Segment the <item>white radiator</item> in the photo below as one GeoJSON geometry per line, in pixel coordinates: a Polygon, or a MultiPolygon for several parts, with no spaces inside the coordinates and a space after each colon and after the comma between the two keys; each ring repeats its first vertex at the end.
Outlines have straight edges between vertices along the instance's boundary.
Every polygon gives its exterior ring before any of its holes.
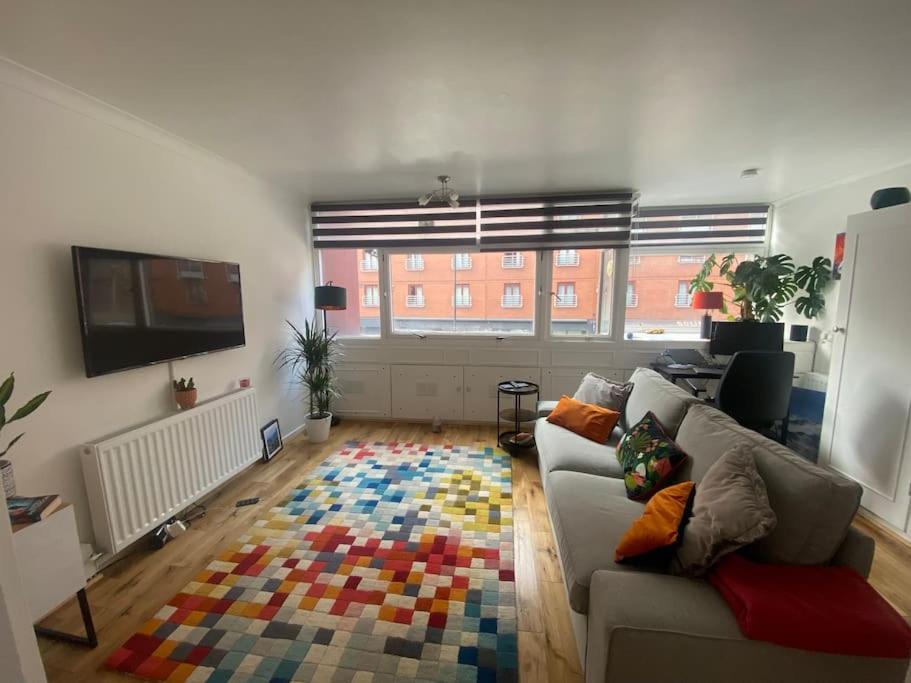
{"type": "Polygon", "coordinates": [[[102,441],[84,446],[82,452],[83,471],[87,487],[97,548],[109,553],[117,553],[258,459],[262,451],[258,429],[255,393],[252,388],[239,391],[102,441]]]}

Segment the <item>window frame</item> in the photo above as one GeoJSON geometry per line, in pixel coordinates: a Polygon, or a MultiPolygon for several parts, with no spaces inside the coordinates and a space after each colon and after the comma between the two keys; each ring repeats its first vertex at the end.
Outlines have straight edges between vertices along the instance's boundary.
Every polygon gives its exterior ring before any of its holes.
{"type": "MultiPolygon", "coordinates": [[[[417,333],[393,330],[389,256],[414,253],[413,249],[400,249],[382,248],[376,249],[378,262],[379,314],[379,335],[339,335],[347,343],[374,345],[392,341],[397,343],[422,341],[427,338],[449,345],[457,345],[471,341],[492,341],[511,340],[548,346],[573,344],[620,345],[632,348],[651,349],[680,341],[671,339],[625,339],[626,313],[626,284],[630,278],[630,266],[636,264],[640,255],[668,255],[743,252],[765,256],[768,252],[768,245],[722,244],[710,249],[704,247],[681,248],[662,246],[614,250],[614,271],[612,283],[602,285],[598,301],[609,286],[612,293],[610,332],[606,334],[563,335],[553,334],[551,308],[554,287],[557,283],[552,276],[558,249],[534,252],[535,264],[535,278],[533,292],[521,292],[523,303],[531,295],[534,299],[533,333],[529,334],[426,332],[417,333]]],[[[423,249],[422,254],[443,253],[453,256],[457,253],[477,254],[481,250],[462,247],[435,247],[423,249]]],[[[319,249],[313,249],[314,272],[320,282],[325,281],[319,249]]],[[[502,305],[504,293],[498,299],[502,305]]]]}

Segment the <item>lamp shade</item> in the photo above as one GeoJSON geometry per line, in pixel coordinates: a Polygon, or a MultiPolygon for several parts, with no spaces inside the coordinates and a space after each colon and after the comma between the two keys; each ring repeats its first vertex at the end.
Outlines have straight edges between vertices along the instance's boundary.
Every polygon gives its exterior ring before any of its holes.
{"type": "Polygon", "coordinates": [[[337,286],[331,285],[316,286],[315,291],[315,308],[319,310],[345,310],[347,307],[347,293],[344,287],[337,286]]]}
{"type": "Polygon", "coordinates": [[[723,306],[723,296],[722,292],[708,291],[704,292],[697,292],[693,294],[691,305],[693,309],[712,310],[720,310],[723,306]]]}

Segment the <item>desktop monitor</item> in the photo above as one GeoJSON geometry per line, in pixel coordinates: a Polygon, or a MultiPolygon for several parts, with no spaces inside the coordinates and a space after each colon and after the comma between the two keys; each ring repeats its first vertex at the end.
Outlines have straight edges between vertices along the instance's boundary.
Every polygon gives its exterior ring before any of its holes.
{"type": "Polygon", "coordinates": [[[740,322],[713,322],[709,351],[713,355],[729,356],[741,351],[782,351],[784,338],[784,323],[766,323],[750,321],[740,322]]]}

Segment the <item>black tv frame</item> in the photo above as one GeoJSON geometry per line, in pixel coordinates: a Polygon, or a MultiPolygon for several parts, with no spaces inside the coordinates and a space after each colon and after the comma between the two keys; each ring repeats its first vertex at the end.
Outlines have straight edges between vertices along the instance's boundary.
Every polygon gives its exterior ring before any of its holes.
{"type": "Polygon", "coordinates": [[[246,334],[243,303],[243,288],[239,263],[234,262],[192,257],[155,254],[103,248],[71,245],[71,253],[76,293],[80,333],[85,371],[88,378],[106,375],[210,354],[233,349],[246,347],[246,334]],[[241,290],[240,305],[241,333],[243,340],[240,344],[230,345],[188,354],[178,355],[108,370],[98,370],[94,368],[89,352],[89,338],[84,299],[85,294],[82,284],[82,273],[80,267],[80,253],[116,257],[165,259],[190,261],[203,263],[233,265],[238,266],[238,284],[241,290]]]}

